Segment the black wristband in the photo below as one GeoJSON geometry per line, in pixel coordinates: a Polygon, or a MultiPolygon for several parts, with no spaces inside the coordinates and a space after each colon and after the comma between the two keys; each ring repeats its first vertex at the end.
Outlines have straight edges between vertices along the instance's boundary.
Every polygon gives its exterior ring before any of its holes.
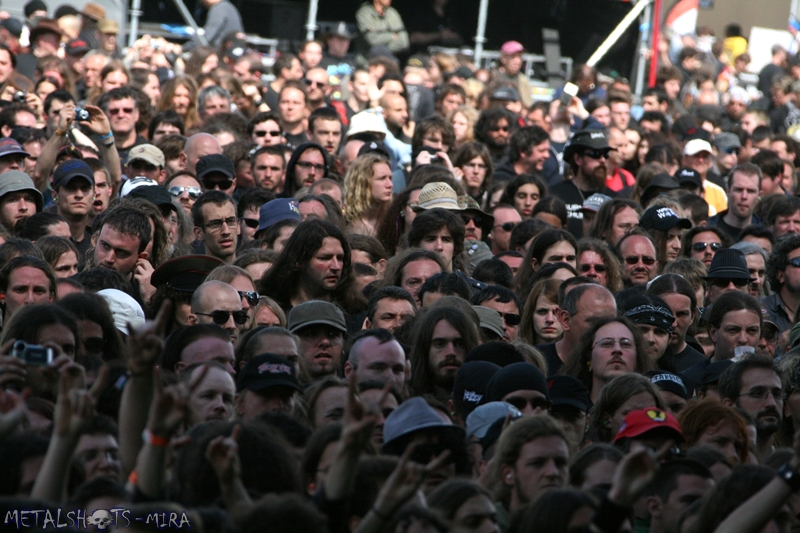
{"type": "Polygon", "coordinates": [[[793,492],[800,490],[800,473],[792,467],[790,463],[786,463],[778,470],[777,475],[780,478],[790,487],[793,492]]]}

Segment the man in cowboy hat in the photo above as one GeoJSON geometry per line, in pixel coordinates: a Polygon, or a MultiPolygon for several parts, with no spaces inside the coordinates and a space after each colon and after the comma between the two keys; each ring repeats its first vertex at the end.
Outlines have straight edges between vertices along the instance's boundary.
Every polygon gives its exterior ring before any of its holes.
{"type": "Polygon", "coordinates": [[[564,150],[564,162],[569,165],[574,175],[574,179],[564,181],[552,187],[551,194],[562,199],[567,204],[568,216],[568,230],[577,238],[583,237],[582,220],[583,215],[581,208],[585,199],[598,192],[610,197],[615,197],[616,193],[606,187],[607,168],[606,163],[609,153],[612,149],[608,144],[605,134],[599,130],[581,130],[575,134],[570,142],[564,150]]]}

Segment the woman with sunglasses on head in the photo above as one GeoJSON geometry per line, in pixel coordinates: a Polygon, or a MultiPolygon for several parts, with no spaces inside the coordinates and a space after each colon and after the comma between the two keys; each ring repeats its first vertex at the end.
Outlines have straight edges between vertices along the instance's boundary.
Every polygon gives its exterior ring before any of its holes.
{"type": "Polygon", "coordinates": [[[621,266],[617,257],[605,242],[597,239],[585,238],[578,241],[578,249],[577,270],[580,275],[593,279],[615,294],[623,289],[621,266]]]}
{"type": "Polygon", "coordinates": [[[187,212],[191,215],[191,209],[197,199],[202,193],[202,186],[193,173],[186,171],[180,171],[165,180],[164,186],[170,193],[173,197],[177,199],[187,212]]]}
{"type": "Polygon", "coordinates": [[[376,153],[370,153],[357,158],[353,163],[344,179],[346,193],[345,202],[346,208],[345,217],[349,232],[371,236],[376,235],[380,224],[392,200],[393,187],[391,170],[389,160],[383,155],[376,153]]]}
{"type": "Polygon", "coordinates": [[[712,261],[714,256],[719,249],[731,247],[732,243],[730,237],[723,231],[715,227],[707,226],[698,226],[687,231],[683,238],[683,247],[681,252],[681,256],[694,258],[699,260],[708,268],[712,261]]]}

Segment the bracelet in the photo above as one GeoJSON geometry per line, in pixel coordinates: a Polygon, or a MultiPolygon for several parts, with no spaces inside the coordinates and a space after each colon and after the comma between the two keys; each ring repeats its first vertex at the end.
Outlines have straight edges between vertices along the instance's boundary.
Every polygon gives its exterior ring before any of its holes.
{"type": "Polygon", "coordinates": [[[112,131],[109,131],[107,134],[101,135],[98,137],[100,141],[102,141],[106,139],[112,138],[114,134],[113,133],[112,131]]]}
{"type": "Polygon", "coordinates": [[[142,436],[143,440],[146,444],[150,444],[151,446],[163,448],[168,447],[170,443],[170,439],[158,436],[154,434],[147,428],[143,431],[142,436]]]}
{"type": "Polygon", "coordinates": [[[800,475],[787,461],[777,472],[777,476],[787,484],[794,493],[800,490],[800,475]]]}
{"type": "Polygon", "coordinates": [[[385,522],[389,520],[389,518],[381,514],[374,505],[371,507],[371,511],[379,518],[385,522]]]}
{"type": "Polygon", "coordinates": [[[65,131],[61,131],[57,128],[56,128],[54,133],[59,136],[63,137],[67,135],[67,132],[65,131]]]}

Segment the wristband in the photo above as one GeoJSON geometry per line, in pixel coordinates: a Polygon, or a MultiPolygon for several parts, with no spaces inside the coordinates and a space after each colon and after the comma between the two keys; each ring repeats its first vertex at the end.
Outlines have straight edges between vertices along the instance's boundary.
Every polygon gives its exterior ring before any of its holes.
{"type": "Polygon", "coordinates": [[[787,484],[794,493],[800,490],[800,473],[793,468],[790,463],[785,463],[777,472],[777,476],[787,484]]]}
{"type": "Polygon", "coordinates": [[[109,131],[107,134],[101,135],[97,138],[102,141],[106,139],[114,137],[113,136],[113,132],[109,131]]]}
{"type": "Polygon", "coordinates": [[[156,447],[164,448],[169,446],[170,442],[168,438],[161,437],[154,434],[148,429],[144,429],[142,436],[143,440],[146,444],[156,447]]]}
{"type": "Polygon", "coordinates": [[[56,128],[54,133],[59,136],[63,137],[67,135],[67,132],[65,131],[61,131],[57,128],[56,128]]]}

